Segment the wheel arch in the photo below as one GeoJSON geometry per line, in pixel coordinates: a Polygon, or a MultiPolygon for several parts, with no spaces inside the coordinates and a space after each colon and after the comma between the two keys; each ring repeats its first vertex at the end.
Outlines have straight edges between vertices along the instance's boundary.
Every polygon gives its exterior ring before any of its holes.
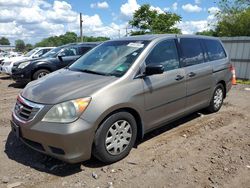
{"type": "Polygon", "coordinates": [[[218,81],[216,85],[221,84],[222,84],[222,85],[224,89],[223,97],[226,98],[226,92],[227,90],[226,86],[226,82],[224,80],[220,80],[219,83],[218,81]]]}
{"type": "Polygon", "coordinates": [[[31,78],[33,81],[33,77],[36,71],[37,72],[39,70],[43,69],[47,70],[51,72],[53,72],[52,68],[44,65],[42,66],[37,66],[32,70],[31,74],[31,78]]]}
{"type": "Polygon", "coordinates": [[[138,111],[131,107],[122,107],[117,109],[116,109],[106,114],[102,119],[98,125],[96,130],[97,132],[97,130],[106,119],[112,115],[119,112],[127,112],[129,113],[135,118],[137,126],[137,140],[139,140],[143,138],[144,132],[144,127],[142,119],[138,111]]]}

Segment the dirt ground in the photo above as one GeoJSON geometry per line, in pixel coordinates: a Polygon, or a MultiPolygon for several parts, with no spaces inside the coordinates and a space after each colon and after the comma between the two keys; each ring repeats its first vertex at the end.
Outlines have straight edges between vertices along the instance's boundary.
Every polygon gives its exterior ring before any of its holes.
{"type": "Polygon", "coordinates": [[[186,187],[233,187],[250,188],[250,91],[245,88],[250,88],[250,86],[244,85],[238,85],[233,88],[226,99],[222,108],[218,113],[212,114],[207,114],[202,111],[192,114],[178,121],[156,130],[146,135],[136,148],[133,148],[128,157],[121,161],[111,165],[105,165],[95,159],[84,162],[80,164],[70,165],[39,153],[30,149],[20,142],[10,131],[10,121],[11,110],[15,104],[16,96],[23,89],[4,75],[0,75],[0,187],[63,187],[98,187],[102,188],[109,187],[186,187]]]}

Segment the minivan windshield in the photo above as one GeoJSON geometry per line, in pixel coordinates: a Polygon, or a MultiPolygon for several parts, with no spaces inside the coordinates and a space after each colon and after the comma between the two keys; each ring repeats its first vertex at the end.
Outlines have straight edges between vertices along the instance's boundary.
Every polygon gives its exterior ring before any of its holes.
{"type": "Polygon", "coordinates": [[[75,71],[79,71],[88,73],[92,74],[96,74],[110,76],[115,76],[120,77],[125,74],[130,67],[145,48],[149,42],[147,41],[125,40],[123,41],[110,41],[103,43],[84,55],[71,65],[68,69],[75,71]]]}

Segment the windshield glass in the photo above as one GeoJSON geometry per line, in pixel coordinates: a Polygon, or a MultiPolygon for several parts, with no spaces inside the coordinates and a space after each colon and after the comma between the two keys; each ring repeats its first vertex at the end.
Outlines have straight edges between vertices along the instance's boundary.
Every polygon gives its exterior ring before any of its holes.
{"type": "Polygon", "coordinates": [[[55,48],[49,51],[42,56],[43,57],[53,57],[64,47],[58,47],[56,48],[55,48]]]}
{"type": "Polygon", "coordinates": [[[33,54],[39,50],[39,49],[36,48],[32,50],[25,54],[24,57],[29,57],[33,54]]]}
{"type": "Polygon", "coordinates": [[[106,42],[93,49],[93,50],[84,55],[69,67],[70,70],[79,71],[95,74],[106,75],[111,75],[120,77],[120,76],[124,75],[140,54],[144,50],[146,46],[149,42],[147,41],[135,41],[130,40],[128,41],[112,41],[106,42]]]}

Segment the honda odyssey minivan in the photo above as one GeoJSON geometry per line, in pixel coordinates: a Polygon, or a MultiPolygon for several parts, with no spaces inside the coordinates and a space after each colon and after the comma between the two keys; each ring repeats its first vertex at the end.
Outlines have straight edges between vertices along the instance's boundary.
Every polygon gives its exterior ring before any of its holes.
{"type": "Polygon", "coordinates": [[[74,163],[87,160],[93,155],[100,160],[106,163],[116,162],[128,155],[136,140],[142,138],[144,134],[161,126],[165,126],[172,121],[196,111],[205,108],[211,112],[216,112],[221,108],[223,101],[231,87],[231,65],[227,54],[222,44],[217,38],[188,35],[144,35],[118,39],[105,42],[91,50],[71,65],[65,68],[52,73],[36,81],[29,83],[20,94],[17,99],[12,115],[12,129],[15,133],[25,144],[38,151],[70,163],[74,163]]]}

